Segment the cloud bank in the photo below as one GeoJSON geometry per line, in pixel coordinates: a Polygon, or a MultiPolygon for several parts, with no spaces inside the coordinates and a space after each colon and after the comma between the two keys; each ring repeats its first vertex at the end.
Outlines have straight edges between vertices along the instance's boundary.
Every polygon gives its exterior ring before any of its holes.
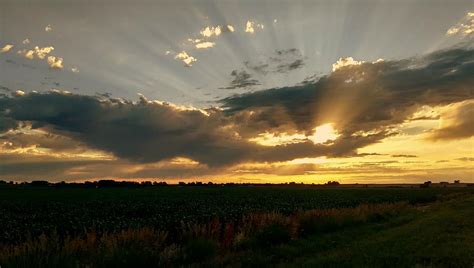
{"type": "MultiPolygon", "coordinates": [[[[474,52],[472,47],[455,47],[419,57],[396,61],[365,62],[342,66],[335,71],[317,80],[298,86],[270,89],[223,99],[219,108],[195,109],[158,101],[151,101],[142,96],[135,102],[103,96],[87,96],[56,91],[45,93],[26,93],[22,95],[3,96],[0,100],[0,133],[7,143],[12,139],[4,135],[24,124],[31,124],[31,128],[80,143],[87,147],[104,152],[122,160],[146,164],[183,157],[213,168],[228,166],[240,163],[289,161],[296,158],[357,156],[357,150],[397,134],[397,126],[411,118],[423,106],[447,106],[441,117],[447,122],[432,133],[431,139],[460,139],[472,136],[472,94],[474,82],[474,52]],[[274,143],[270,146],[259,144],[254,139],[263,133],[269,133],[268,137],[295,136],[299,138],[296,142],[274,143]],[[315,127],[329,124],[338,133],[332,139],[322,139],[313,135],[315,127]]],[[[235,71],[236,85],[251,81],[246,73],[235,71]]]]}

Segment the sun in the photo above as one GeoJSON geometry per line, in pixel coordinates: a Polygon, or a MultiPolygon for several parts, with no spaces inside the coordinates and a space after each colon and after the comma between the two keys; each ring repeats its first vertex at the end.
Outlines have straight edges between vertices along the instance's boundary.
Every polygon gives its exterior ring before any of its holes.
{"type": "Polygon", "coordinates": [[[333,123],[327,123],[314,128],[314,134],[308,137],[309,140],[316,144],[320,144],[335,140],[339,137],[339,135],[333,126],[333,123]]]}

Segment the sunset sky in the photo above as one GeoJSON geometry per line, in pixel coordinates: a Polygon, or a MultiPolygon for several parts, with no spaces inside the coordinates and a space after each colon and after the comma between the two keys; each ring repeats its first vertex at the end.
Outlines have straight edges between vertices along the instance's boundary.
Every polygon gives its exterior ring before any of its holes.
{"type": "Polygon", "coordinates": [[[153,1],[0,0],[0,180],[30,181],[36,179],[55,181],[77,181],[103,179],[165,180],[169,182],[194,181],[278,183],[291,181],[313,183],[336,180],[342,183],[417,183],[425,180],[474,182],[474,6],[473,0],[327,1],[224,0],[220,1],[163,0],[153,1]]]}

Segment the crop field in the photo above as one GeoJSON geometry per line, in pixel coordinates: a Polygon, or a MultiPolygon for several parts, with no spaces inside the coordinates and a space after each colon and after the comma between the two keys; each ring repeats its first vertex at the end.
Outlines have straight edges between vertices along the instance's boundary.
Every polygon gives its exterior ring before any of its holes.
{"type": "Polygon", "coordinates": [[[410,203],[419,203],[433,201],[437,196],[456,190],[439,188],[425,189],[323,189],[288,187],[206,187],[168,187],[145,188],[63,189],[34,187],[26,188],[17,187],[13,188],[5,187],[0,190],[0,224],[3,228],[0,232],[0,241],[17,241],[29,236],[34,236],[55,231],[61,234],[72,234],[92,229],[99,231],[117,231],[122,229],[143,227],[170,228],[181,222],[205,222],[217,217],[226,221],[234,221],[251,212],[277,212],[289,214],[299,210],[354,207],[364,203],[381,203],[406,201],[410,203]]]}
{"type": "Polygon", "coordinates": [[[79,266],[120,266],[128,261],[136,265],[138,258],[143,261],[152,261],[158,265],[181,264],[208,261],[219,255],[219,264],[236,261],[229,252],[251,248],[266,249],[268,241],[272,244],[278,244],[314,234],[332,232],[354,225],[383,221],[409,211],[419,211],[413,208],[459,196],[473,196],[473,188],[349,188],[335,187],[319,188],[307,186],[159,186],[136,188],[64,188],[3,185],[0,190],[0,261],[26,267],[41,263],[45,266],[61,266],[67,263],[79,266]],[[131,240],[138,255],[114,264],[123,254],[119,245],[126,244],[128,253],[131,240]],[[84,253],[103,250],[96,259],[84,253]],[[62,251],[68,249],[68,253],[50,252],[59,244],[62,251]],[[102,256],[109,256],[113,262],[97,263],[106,260],[102,256]],[[86,258],[85,262],[76,263],[77,258],[86,258]],[[36,259],[47,254],[52,255],[45,259],[36,259]],[[58,255],[74,259],[59,259],[58,255]],[[204,251],[193,257],[202,247],[204,251]]]}

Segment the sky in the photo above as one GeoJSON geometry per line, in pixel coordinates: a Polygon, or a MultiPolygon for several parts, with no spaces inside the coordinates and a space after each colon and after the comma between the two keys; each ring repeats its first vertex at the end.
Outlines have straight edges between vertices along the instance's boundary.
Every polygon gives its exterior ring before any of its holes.
{"type": "Polygon", "coordinates": [[[467,0],[442,1],[434,0],[291,1],[207,0],[154,1],[0,0],[0,179],[19,181],[42,179],[53,181],[78,181],[103,179],[272,183],[290,182],[319,183],[334,180],[344,183],[417,183],[429,180],[474,182],[474,2],[467,0]]]}

